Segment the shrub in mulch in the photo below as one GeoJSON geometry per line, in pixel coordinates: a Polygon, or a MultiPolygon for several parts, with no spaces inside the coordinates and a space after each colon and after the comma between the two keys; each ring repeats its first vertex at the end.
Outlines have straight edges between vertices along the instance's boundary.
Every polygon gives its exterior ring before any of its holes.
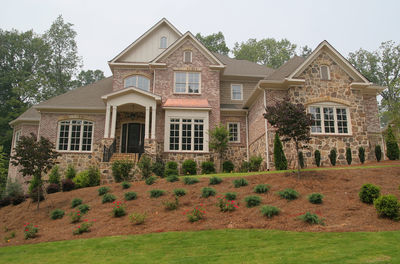
{"type": "Polygon", "coordinates": [[[280,209],[274,206],[267,205],[263,205],[260,210],[262,215],[268,218],[272,218],[274,216],[278,215],[280,213],[280,209]]]}
{"type": "Polygon", "coordinates": [[[257,196],[249,196],[245,197],[246,206],[249,208],[257,206],[261,203],[261,197],[257,196]]]}
{"type": "Polygon", "coordinates": [[[202,196],[203,198],[207,198],[211,196],[215,196],[216,194],[216,190],[212,188],[208,187],[204,187],[202,190],[202,196]]]}
{"type": "Polygon", "coordinates": [[[309,202],[313,204],[321,204],[323,202],[323,198],[324,196],[322,194],[318,193],[313,193],[308,196],[308,198],[309,202]]]}
{"type": "Polygon", "coordinates": [[[299,193],[296,191],[292,189],[288,188],[278,192],[278,195],[282,198],[289,200],[289,201],[297,199],[299,197],[299,193]]]}
{"type": "Polygon", "coordinates": [[[243,178],[239,178],[241,179],[235,179],[233,182],[235,188],[238,188],[243,186],[247,186],[248,184],[247,180],[243,178]]]}
{"type": "Polygon", "coordinates": [[[115,201],[116,199],[116,198],[113,194],[107,193],[103,196],[102,201],[102,203],[110,203],[115,201]]]}
{"type": "Polygon", "coordinates": [[[374,200],[378,198],[380,195],[380,187],[377,186],[369,183],[367,183],[362,186],[359,193],[359,197],[360,199],[363,203],[372,204],[374,200]]]}

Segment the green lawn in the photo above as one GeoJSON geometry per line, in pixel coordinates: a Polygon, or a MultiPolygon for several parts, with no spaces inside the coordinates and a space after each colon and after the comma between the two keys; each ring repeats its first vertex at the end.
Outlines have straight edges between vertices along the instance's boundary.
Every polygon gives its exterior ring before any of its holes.
{"type": "Polygon", "coordinates": [[[0,248],[0,263],[400,263],[400,231],[390,232],[325,233],[290,232],[263,230],[215,230],[211,231],[185,232],[156,233],[143,235],[108,237],[92,239],[64,241],[29,245],[0,248]]]}

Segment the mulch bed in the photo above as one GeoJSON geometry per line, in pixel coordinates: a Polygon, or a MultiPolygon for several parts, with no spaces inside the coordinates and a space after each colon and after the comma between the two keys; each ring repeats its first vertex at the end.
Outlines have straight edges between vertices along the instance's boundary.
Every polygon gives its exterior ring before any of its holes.
{"type": "MultiPolygon", "coordinates": [[[[161,232],[233,228],[240,229],[247,229],[251,228],[315,232],[385,231],[394,230],[400,230],[400,223],[378,217],[373,205],[364,204],[359,201],[358,192],[363,183],[372,183],[380,186],[382,194],[393,194],[400,198],[400,167],[317,171],[303,172],[299,181],[296,173],[287,173],[247,176],[246,178],[250,185],[235,189],[232,182],[236,178],[224,178],[221,184],[212,186],[220,194],[228,192],[237,192],[239,207],[236,211],[223,213],[216,205],[217,197],[201,198],[201,188],[208,186],[209,178],[201,178],[199,183],[191,185],[185,185],[182,181],[170,183],[161,178],[151,186],[146,185],[142,182],[134,182],[128,190],[123,190],[120,184],[111,184],[112,193],[116,196],[118,201],[123,201],[123,194],[128,191],[136,191],[139,199],[126,202],[127,214],[135,212],[148,214],[144,225],[131,225],[128,215],[116,219],[111,214],[113,206],[110,202],[103,205],[97,191],[98,187],[94,187],[76,190],[70,192],[50,194],[48,200],[41,203],[39,212],[36,211],[36,204],[32,204],[28,201],[16,206],[8,206],[0,209],[0,246],[97,237],[161,232]],[[90,221],[95,220],[90,232],[79,235],[73,235],[72,231],[80,224],[71,224],[68,214],[74,210],[70,208],[72,198],[80,198],[92,208],[84,218],[90,221]],[[260,207],[246,208],[243,198],[249,195],[258,195],[262,197],[262,204],[277,206],[281,209],[281,214],[271,219],[263,217],[260,213],[260,207]],[[180,207],[174,211],[166,211],[162,202],[168,200],[173,201],[173,192],[174,188],[183,188],[187,190],[186,196],[180,198],[180,207]],[[202,203],[206,211],[206,218],[191,224],[184,214],[187,209],[191,209],[202,203]],[[308,211],[325,218],[325,226],[307,224],[295,218],[308,211]],[[37,238],[29,240],[23,240],[23,225],[27,222],[38,225],[40,230],[37,238]],[[286,188],[292,188],[300,192],[300,198],[289,202],[279,197],[276,192],[286,188]],[[319,205],[311,204],[306,197],[313,192],[319,192],[325,196],[323,204],[319,205]],[[263,183],[271,184],[271,190],[266,194],[255,194],[253,190],[254,186],[263,183]],[[57,220],[51,220],[48,213],[55,208],[60,208],[66,211],[64,218],[57,220]],[[148,192],[153,189],[167,190],[167,194],[159,198],[149,198],[148,192]],[[7,243],[2,239],[12,231],[16,231],[16,236],[7,243]],[[11,231],[5,232],[5,228],[11,231]]],[[[391,162],[387,161],[378,164],[400,164],[399,162],[391,162]]]]}

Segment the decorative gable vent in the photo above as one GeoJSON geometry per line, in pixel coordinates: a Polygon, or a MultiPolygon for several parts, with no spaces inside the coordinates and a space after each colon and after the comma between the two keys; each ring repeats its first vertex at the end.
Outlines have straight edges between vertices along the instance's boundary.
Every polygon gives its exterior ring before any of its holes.
{"type": "Polygon", "coordinates": [[[324,65],[320,67],[320,74],[321,80],[330,80],[330,76],[329,67],[325,65],[324,65]]]}
{"type": "Polygon", "coordinates": [[[184,63],[191,63],[192,61],[192,52],[190,51],[184,51],[184,63]]]}

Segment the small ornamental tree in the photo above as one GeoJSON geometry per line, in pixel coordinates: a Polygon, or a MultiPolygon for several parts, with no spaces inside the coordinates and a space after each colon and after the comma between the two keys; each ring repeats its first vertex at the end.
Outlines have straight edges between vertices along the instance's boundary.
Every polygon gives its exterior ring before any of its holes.
{"type": "Polygon", "coordinates": [[[387,132],[386,138],[386,142],[387,156],[390,160],[394,160],[399,159],[399,153],[400,153],[398,144],[394,134],[390,125],[389,126],[387,132]]]}
{"type": "Polygon", "coordinates": [[[380,162],[382,158],[382,152],[381,147],[380,145],[376,145],[375,148],[375,156],[377,161],[380,162]]]}
{"type": "Polygon", "coordinates": [[[321,155],[319,150],[315,150],[314,154],[315,160],[315,164],[316,162],[317,167],[320,167],[321,155]]]}
{"type": "MultiPolygon", "coordinates": [[[[54,151],[54,144],[47,139],[41,136],[38,141],[36,136],[32,132],[30,136],[21,136],[18,143],[14,149],[14,154],[11,158],[11,163],[15,166],[21,166],[20,171],[24,177],[29,176],[33,176],[33,180],[38,183],[37,189],[42,190],[42,175],[52,168],[55,163],[55,159],[60,155],[58,152],[54,151]]],[[[40,197],[41,191],[37,191],[38,197],[37,202],[38,200],[37,209],[39,210],[40,197]]]]}
{"type": "Polygon", "coordinates": [[[209,145],[211,149],[216,150],[214,151],[218,153],[219,158],[218,167],[218,172],[222,172],[221,167],[223,155],[225,152],[228,146],[229,136],[229,132],[226,128],[226,127],[221,124],[220,124],[210,131],[210,141],[209,145]]]}
{"type": "Polygon", "coordinates": [[[352,155],[351,148],[347,148],[346,151],[346,160],[349,166],[350,164],[351,166],[352,160],[352,155]]]}
{"type": "MultiPolygon", "coordinates": [[[[295,104],[291,103],[289,99],[287,98],[282,101],[278,102],[273,106],[267,106],[264,116],[268,121],[271,125],[277,128],[276,132],[280,135],[284,137],[282,141],[288,141],[293,140],[295,144],[296,151],[297,157],[299,157],[299,150],[306,147],[305,145],[301,145],[301,143],[308,143],[310,139],[310,127],[312,123],[312,119],[310,114],[307,114],[304,105],[300,104],[295,104]]],[[[300,177],[300,162],[298,158],[298,172],[298,177],[300,177]]]]}
{"type": "Polygon", "coordinates": [[[279,137],[279,133],[275,133],[274,146],[274,161],[276,170],[286,170],[287,168],[287,160],[284,153],[282,143],[279,137]]]}
{"type": "Polygon", "coordinates": [[[359,147],[359,151],[358,155],[361,163],[364,164],[365,160],[365,148],[363,147],[359,147]]]}

